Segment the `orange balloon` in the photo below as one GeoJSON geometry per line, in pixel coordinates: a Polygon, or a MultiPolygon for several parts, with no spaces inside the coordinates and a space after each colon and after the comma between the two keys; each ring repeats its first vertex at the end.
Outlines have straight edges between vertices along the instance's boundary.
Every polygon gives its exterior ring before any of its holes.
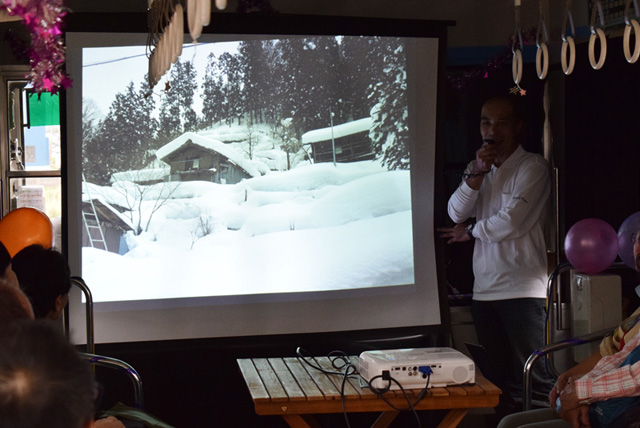
{"type": "Polygon", "coordinates": [[[38,209],[27,207],[22,207],[9,212],[6,216],[0,220],[0,240],[5,246],[12,257],[21,250],[26,247],[33,244],[39,244],[46,248],[51,248],[53,243],[53,229],[52,224],[48,216],[38,209]]]}

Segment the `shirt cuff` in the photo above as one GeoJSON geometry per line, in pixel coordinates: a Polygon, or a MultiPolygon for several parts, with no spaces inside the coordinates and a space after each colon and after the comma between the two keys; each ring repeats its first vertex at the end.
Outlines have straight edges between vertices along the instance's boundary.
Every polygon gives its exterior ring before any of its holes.
{"type": "Polygon", "coordinates": [[[574,384],[576,392],[576,396],[581,403],[587,404],[591,402],[592,392],[592,379],[587,376],[583,376],[583,377],[575,381],[574,384]]]}
{"type": "Polygon", "coordinates": [[[466,182],[466,180],[463,180],[460,189],[464,195],[468,197],[472,197],[480,191],[476,190],[470,187],[466,182]]]}

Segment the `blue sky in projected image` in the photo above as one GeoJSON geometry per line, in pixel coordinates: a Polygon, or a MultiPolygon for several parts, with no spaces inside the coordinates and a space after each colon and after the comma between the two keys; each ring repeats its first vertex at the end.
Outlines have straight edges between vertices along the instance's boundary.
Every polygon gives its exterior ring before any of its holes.
{"type": "MultiPolygon", "coordinates": [[[[118,92],[122,92],[131,81],[138,87],[148,70],[148,60],[145,46],[128,46],[89,48],[83,48],[83,59],[82,84],[83,98],[93,100],[103,115],[107,114],[110,106],[118,92]]],[[[219,42],[213,43],[184,44],[180,61],[193,61],[197,70],[205,70],[207,58],[211,52],[218,56],[224,52],[237,53],[238,42],[219,42]]],[[[164,86],[166,78],[171,72],[167,72],[155,89],[156,93],[164,86]]],[[[195,106],[201,106],[201,100],[196,96],[195,106]]],[[[198,75],[198,86],[202,82],[203,75],[198,75]]]]}

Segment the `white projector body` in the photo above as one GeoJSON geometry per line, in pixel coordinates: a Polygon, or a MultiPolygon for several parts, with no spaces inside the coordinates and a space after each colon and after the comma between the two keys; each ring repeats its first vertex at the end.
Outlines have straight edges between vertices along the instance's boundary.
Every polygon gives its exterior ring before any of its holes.
{"type": "MultiPolygon", "coordinates": [[[[384,388],[389,385],[389,381],[382,378],[383,372],[388,371],[389,375],[399,383],[404,389],[423,389],[427,384],[427,375],[419,370],[429,367],[432,372],[429,381],[429,387],[440,387],[463,384],[475,383],[475,365],[473,361],[462,353],[454,349],[445,347],[437,347],[433,348],[421,348],[388,350],[366,351],[359,355],[359,372],[362,378],[369,382],[374,388],[384,388]]],[[[391,389],[398,389],[401,387],[395,382],[391,381],[391,389]]]]}

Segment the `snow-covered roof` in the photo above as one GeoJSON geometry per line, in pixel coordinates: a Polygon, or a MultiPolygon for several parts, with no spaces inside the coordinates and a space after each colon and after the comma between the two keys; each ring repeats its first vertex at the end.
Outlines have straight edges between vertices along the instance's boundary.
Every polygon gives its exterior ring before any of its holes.
{"type": "Polygon", "coordinates": [[[99,201],[100,204],[110,211],[112,215],[118,218],[118,219],[132,230],[134,230],[133,226],[130,219],[126,216],[113,207],[112,202],[108,202],[105,197],[105,196],[101,191],[101,187],[90,183],[84,182],[82,188],[82,199],[83,203],[92,201],[99,201]]]}
{"type": "Polygon", "coordinates": [[[167,164],[165,167],[159,168],[149,168],[113,173],[111,177],[111,182],[124,181],[141,182],[160,181],[170,174],[170,168],[167,164]]]}
{"type": "Polygon", "coordinates": [[[157,150],[156,155],[157,158],[163,160],[172,153],[186,145],[189,141],[193,144],[201,147],[205,149],[219,153],[227,158],[231,162],[244,170],[252,177],[257,177],[262,175],[257,168],[255,168],[252,161],[244,157],[233,148],[215,139],[199,135],[192,132],[187,132],[157,150]]]}
{"type": "Polygon", "coordinates": [[[361,132],[367,131],[371,128],[372,122],[371,117],[365,118],[330,127],[309,131],[301,136],[302,144],[309,144],[318,142],[331,140],[331,138],[339,138],[361,132]]]}
{"type": "Polygon", "coordinates": [[[130,219],[123,214],[118,211],[112,206],[99,198],[93,199],[93,204],[95,208],[97,214],[101,215],[103,219],[112,224],[114,224],[125,230],[135,230],[132,224],[130,219]]]}

